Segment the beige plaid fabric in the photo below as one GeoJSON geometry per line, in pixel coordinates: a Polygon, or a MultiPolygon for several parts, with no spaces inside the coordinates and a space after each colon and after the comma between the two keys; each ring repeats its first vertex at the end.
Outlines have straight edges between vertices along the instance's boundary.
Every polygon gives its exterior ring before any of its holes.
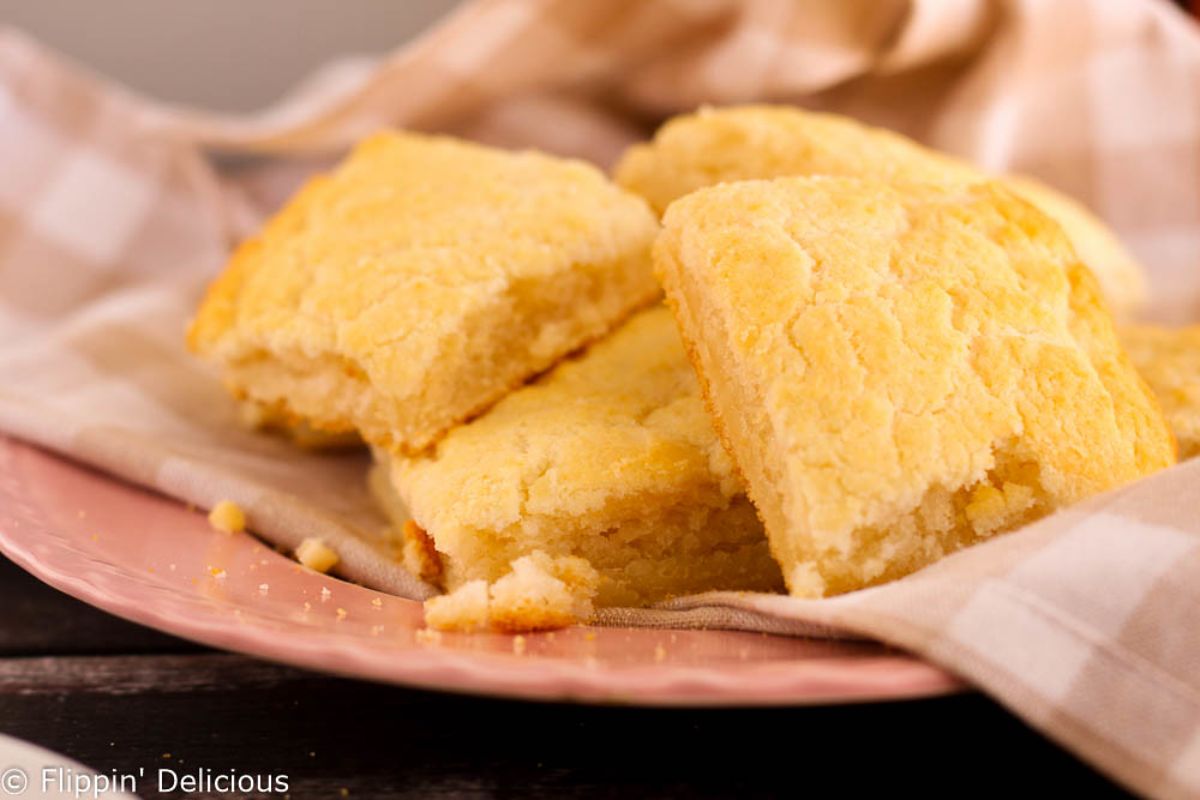
{"type": "MultiPolygon", "coordinates": [[[[251,229],[305,176],[362,135],[385,124],[444,130],[503,145],[533,145],[606,163],[665,115],[704,103],[768,100],[836,110],[890,126],[991,168],[1028,171],[1078,196],[1107,218],[1152,271],[1155,317],[1176,322],[1200,316],[1200,31],[1166,3],[1150,0],[547,0],[486,0],[465,7],[433,32],[379,62],[339,62],[316,76],[282,104],[256,118],[234,119],[165,107],[131,95],[65,64],[15,31],[0,36],[0,429],[204,507],[227,496],[247,507],[255,531],[286,548],[319,534],[341,551],[344,576],[414,598],[430,591],[392,561],[363,488],[363,455],[308,456],[272,439],[242,432],[217,380],[183,351],[182,333],[203,285],[220,266],[231,242],[251,229]]],[[[714,595],[683,599],[662,610],[607,610],[604,623],[719,626],[798,634],[862,635],[901,646],[958,673],[1105,772],[1143,793],[1164,797],[1200,797],[1200,461],[1195,461],[960,554],[895,584],[829,600],[803,601],[782,596],[714,595]]]]}

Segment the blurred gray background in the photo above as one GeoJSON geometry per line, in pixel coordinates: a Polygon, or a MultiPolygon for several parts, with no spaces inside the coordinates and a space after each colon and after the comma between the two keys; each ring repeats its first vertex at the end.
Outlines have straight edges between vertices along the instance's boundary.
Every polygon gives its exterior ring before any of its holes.
{"type": "Polygon", "coordinates": [[[352,54],[381,54],[418,34],[456,6],[461,0],[0,0],[0,24],[16,27],[103,74],[157,98],[224,111],[240,111],[258,108],[275,100],[316,67],[334,56],[352,54]]]}

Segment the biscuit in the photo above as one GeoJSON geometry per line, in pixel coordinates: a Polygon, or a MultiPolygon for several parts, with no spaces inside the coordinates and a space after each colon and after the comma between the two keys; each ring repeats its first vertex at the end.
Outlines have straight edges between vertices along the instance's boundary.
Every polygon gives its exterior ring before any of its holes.
{"type": "Polygon", "coordinates": [[[1181,459],[1200,455],[1200,325],[1176,329],[1169,329],[1146,325],[1124,327],[1119,333],[1134,365],[1158,397],[1168,421],[1177,439],[1181,459]]]}
{"type": "MultiPolygon", "coordinates": [[[[712,426],[669,311],[661,306],[642,312],[580,356],[564,362],[539,380],[510,394],[483,415],[453,430],[428,453],[410,458],[377,451],[373,490],[390,517],[400,524],[405,506],[417,525],[406,526],[405,547],[412,568],[426,576],[438,576],[449,592],[479,579],[495,586],[520,558],[541,551],[547,559],[580,558],[599,574],[593,593],[596,606],[642,606],[673,596],[713,589],[777,590],[783,586],[759,520],[712,426]],[[429,536],[442,563],[432,565],[421,535],[429,536]]],[[[503,626],[518,628],[522,618],[510,611],[503,626]]],[[[522,608],[510,598],[505,608],[522,608]]]]}
{"type": "MultiPolygon", "coordinates": [[[[635,145],[626,152],[615,171],[617,182],[647,199],[660,215],[673,200],[694,190],[725,181],[822,174],[873,179],[910,181],[983,180],[988,176],[966,162],[926,148],[902,136],[837,115],[809,112],[786,106],[747,106],[704,110],[667,121],[650,143],[635,145]]],[[[1012,176],[997,178],[1056,220],[1063,227],[1081,259],[1095,272],[1111,310],[1120,315],[1128,315],[1145,300],[1146,290],[1143,271],[1108,228],[1078,202],[1030,178],[1012,176]]]]}
{"type": "Polygon", "coordinates": [[[532,376],[610,328],[658,295],[648,257],[657,222],[643,200],[616,187],[592,166],[531,152],[509,153],[441,137],[389,132],[365,139],[331,175],[313,178],[257,236],[241,245],[209,291],[190,329],[189,342],[194,351],[219,365],[230,388],[237,395],[332,434],[357,430],[371,444],[414,453],[425,448],[454,424],[477,413],[532,376]]]}
{"type": "Polygon", "coordinates": [[[960,547],[1028,522],[1059,507],[1173,464],[1173,443],[1161,411],[1121,349],[1090,272],[1080,264],[1058,224],[997,184],[898,184],[839,177],[809,177],[731,183],[695,192],[671,205],[655,248],[655,263],[723,438],[740,466],[792,595],[822,597],[903,576],[960,547]]]}

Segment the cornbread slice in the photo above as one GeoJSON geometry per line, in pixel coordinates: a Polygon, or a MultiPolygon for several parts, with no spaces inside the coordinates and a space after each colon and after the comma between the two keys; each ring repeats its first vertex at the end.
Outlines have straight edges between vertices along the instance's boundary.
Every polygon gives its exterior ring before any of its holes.
{"type": "MultiPolygon", "coordinates": [[[[969,163],[926,148],[905,137],[837,115],[809,112],[786,106],[757,105],[704,110],[669,120],[657,133],[653,142],[631,146],[615,169],[618,183],[646,198],[660,215],[672,201],[694,190],[726,181],[823,174],[872,179],[911,181],[984,180],[987,176],[969,163]]],[[[1060,223],[1083,261],[1095,272],[1111,310],[1125,316],[1145,301],[1146,287],[1143,270],[1125,250],[1115,235],[1080,203],[1030,178],[1015,175],[996,178],[1060,223]]]]}
{"type": "Polygon", "coordinates": [[[611,185],[599,171],[582,163],[529,152],[508,153],[446,138],[387,132],[364,140],[333,174],[312,179],[256,237],[241,246],[209,291],[188,334],[191,348],[220,366],[232,391],[288,419],[304,420],[314,429],[335,433],[357,431],[370,443],[413,453],[426,447],[452,425],[484,409],[514,387],[607,330],[658,295],[647,255],[657,222],[642,200],[611,185]]]}
{"type": "Polygon", "coordinates": [[[901,576],[965,545],[1022,524],[1065,504],[1138,478],[1174,462],[1173,442],[1157,404],[1121,349],[1090,272],[1081,266],[1058,225],[999,184],[895,184],[849,178],[813,177],[734,183],[697,191],[670,206],[654,259],[723,436],[746,479],[792,594],[812,597],[842,592],[901,576]]]}
{"type": "Polygon", "coordinates": [[[1200,325],[1176,329],[1146,326],[1126,326],[1119,333],[1134,365],[1156,394],[1164,410],[1165,416],[1177,439],[1181,459],[1200,455],[1200,325]]]}
{"type": "MultiPolygon", "coordinates": [[[[480,417],[451,431],[430,453],[410,458],[378,451],[372,486],[383,508],[399,525],[410,511],[415,524],[406,525],[406,562],[418,573],[452,591],[478,579],[491,584],[494,603],[499,580],[513,571],[515,561],[540,551],[543,570],[564,577],[563,563],[551,570],[542,559],[580,558],[599,574],[592,592],[596,606],[635,606],[709,589],[778,589],[783,585],[761,525],[713,429],[669,311],[662,306],[642,312],[580,356],[562,363],[537,382],[513,392],[480,417]]],[[[512,611],[504,627],[539,626],[538,620],[512,611]]],[[[582,577],[565,582],[587,588],[582,577]]],[[[510,597],[505,607],[520,608],[510,597]]]]}

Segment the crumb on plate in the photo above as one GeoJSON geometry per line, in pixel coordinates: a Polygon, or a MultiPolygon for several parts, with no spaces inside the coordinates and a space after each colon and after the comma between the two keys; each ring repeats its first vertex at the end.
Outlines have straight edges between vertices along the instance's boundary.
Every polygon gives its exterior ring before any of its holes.
{"type": "Polygon", "coordinates": [[[302,565],[319,572],[326,573],[337,564],[340,559],[336,551],[331,548],[320,539],[311,537],[303,540],[295,551],[295,557],[302,565]]]}
{"type": "Polygon", "coordinates": [[[229,500],[222,500],[213,507],[208,515],[208,521],[214,529],[227,533],[237,533],[245,530],[246,522],[245,514],[241,507],[229,500]]]}

